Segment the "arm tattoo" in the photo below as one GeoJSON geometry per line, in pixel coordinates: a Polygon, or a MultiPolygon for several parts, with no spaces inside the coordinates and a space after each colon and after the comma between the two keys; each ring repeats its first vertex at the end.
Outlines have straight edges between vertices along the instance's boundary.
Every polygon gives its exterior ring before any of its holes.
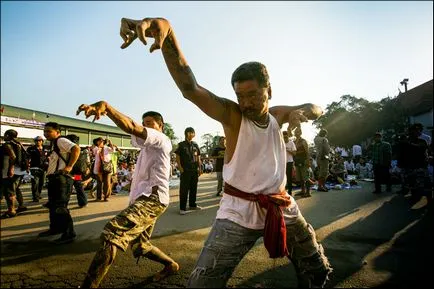
{"type": "Polygon", "coordinates": [[[176,45],[172,35],[171,33],[165,40],[163,44],[165,46],[166,46],[168,52],[172,53],[175,57],[180,57],[179,50],[176,45]]]}
{"type": "Polygon", "coordinates": [[[213,101],[220,103],[221,105],[225,107],[225,111],[228,111],[228,103],[225,98],[222,98],[217,96],[211,92],[207,90],[207,92],[210,98],[214,100],[213,101]]]}
{"type": "Polygon", "coordinates": [[[188,65],[186,66],[179,66],[177,69],[178,76],[179,75],[185,75],[185,78],[181,79],[180,87],[182,91],[190,91],[194,89],[197,85],[197,83],[194,75],[190,67],[188,65]]]}

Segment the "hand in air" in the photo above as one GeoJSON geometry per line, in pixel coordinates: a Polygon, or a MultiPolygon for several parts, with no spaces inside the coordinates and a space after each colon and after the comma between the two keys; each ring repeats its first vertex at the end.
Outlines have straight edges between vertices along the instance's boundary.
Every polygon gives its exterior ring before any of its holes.
{"type": "Polygon", "coordinates": [[[289,122],[288,129],[289,130],[291,130],[297,127],[299,127],[302,122],[307,122],[308,120],[308,118],[304,115],[304,111],[302,109],[298,109],[291,112],[290,116],[289,114],[288,124],[289,122]]]}
{"type": "Polygon", "coordinates": [[[120,35],[124,42],[121,46],[122,50],[126,48],[137,38],[141,40],[144,45],[147,45],[146,37],[151,37],[155,39],[154,43],[150,46],[150,53],[157,49],[161,49],[162,46],[165,39],[170,33],[170,23],[166,19],[162,18],[145,18],[142,20],[136,20],[125,18],[121,19],[120,35]]]}
{"type": "Polygon", "coordinates": [[[104,101],[100,101],[90,105],[83,104],[79,106],[77,110],[76,115],[79,115],[81,111],[83,111],[86,117],[87,118],[88,118],[93,115],[94,115],[94,117],[93,122],[100,119],[102,115],[103,116],[106,115],[106,102],[104,101]]]}

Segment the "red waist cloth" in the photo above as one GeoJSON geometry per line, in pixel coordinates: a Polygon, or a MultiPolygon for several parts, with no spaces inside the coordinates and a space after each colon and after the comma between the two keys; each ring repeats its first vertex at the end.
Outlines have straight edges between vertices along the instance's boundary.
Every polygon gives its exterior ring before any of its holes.
{"type": "Polygon", "coordinates": [[[241,191],[234,187],[226,183],[224,184],[224,193],[232,196],[259,203],[260,206],[267,209],[264,232],[264,244],[271,258],[280,258],[288,255],[288,252],[286,242],[286,228],[281,207],[286,207],[290,205],[291,199],[287,196],[285,191],[277,194],[267,195],[258,194],[258,195],[248,193],[241,191]]]}

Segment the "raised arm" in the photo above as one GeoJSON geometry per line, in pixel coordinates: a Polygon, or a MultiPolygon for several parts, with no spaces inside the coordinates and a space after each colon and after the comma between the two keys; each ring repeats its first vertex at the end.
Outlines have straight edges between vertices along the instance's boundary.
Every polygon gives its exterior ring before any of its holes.
{"type": "Polygon", "coordinates": [[[82,110],[87,118],[93,115],[94,117],[93,121],[98,120],[103,116],[106,115],[121,129],[127,133],[134,135],[143,139],[147,139],[147,130],[141,125],[133,121],[130,117],[126,116],[107,103],[106,101],[100,101],[90,105],[83,104],[78,107],[76,114],[79,115],[82,110]]]}
{"type": "Polygon", "coordinates": [[[292,130],[298,126],[303,122],[307,122],[309,120],[315,120],[319,118],[323,113],[322,109],[318,106],[314,104],[310,103],[307,103],[296,106],[275,106],[270,108],[269,111],[276,119],[279,125],[281,126],[286,123],[289,123],[288,130],[292,130]]]}
{"type": "Polygon", "coordinates": [[[121,47],[123,49],[127,47],[138,37],[145,45],[147,44],[146,37],[153,37],[155,41],[150,48],[150,53],[157,49],[161,49],[168,69],[173,79],[184,97],[191,101],[210,117],[224,124],[230,125],[232,112],[239,113],[238,105],[229,99],[221,98],[199,85],[181,50],[174,32],[169,22],[163,18],[145,18],[142,20],[135,20],[122,18],[120,34],[124,41],[121,47]]]}

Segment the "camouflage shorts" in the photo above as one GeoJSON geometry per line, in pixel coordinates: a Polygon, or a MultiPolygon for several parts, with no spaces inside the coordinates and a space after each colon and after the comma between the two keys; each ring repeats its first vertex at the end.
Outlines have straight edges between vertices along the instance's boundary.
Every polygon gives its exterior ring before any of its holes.
{"type": "Polygon", "coordinates": [[[153,192],[149,197],[143,196],[137,198],[135,202],[118,214],[106,224],[100,237],[103,242],[108,242],[118,247],[125,252],[127,249],[130,243],[132,247],[133,253],[135,257],[143,255],[153,249],[150,240],[156,221],[161,214],[165,211],[167,207],[160,203],[157,192],[153,192]]]}

